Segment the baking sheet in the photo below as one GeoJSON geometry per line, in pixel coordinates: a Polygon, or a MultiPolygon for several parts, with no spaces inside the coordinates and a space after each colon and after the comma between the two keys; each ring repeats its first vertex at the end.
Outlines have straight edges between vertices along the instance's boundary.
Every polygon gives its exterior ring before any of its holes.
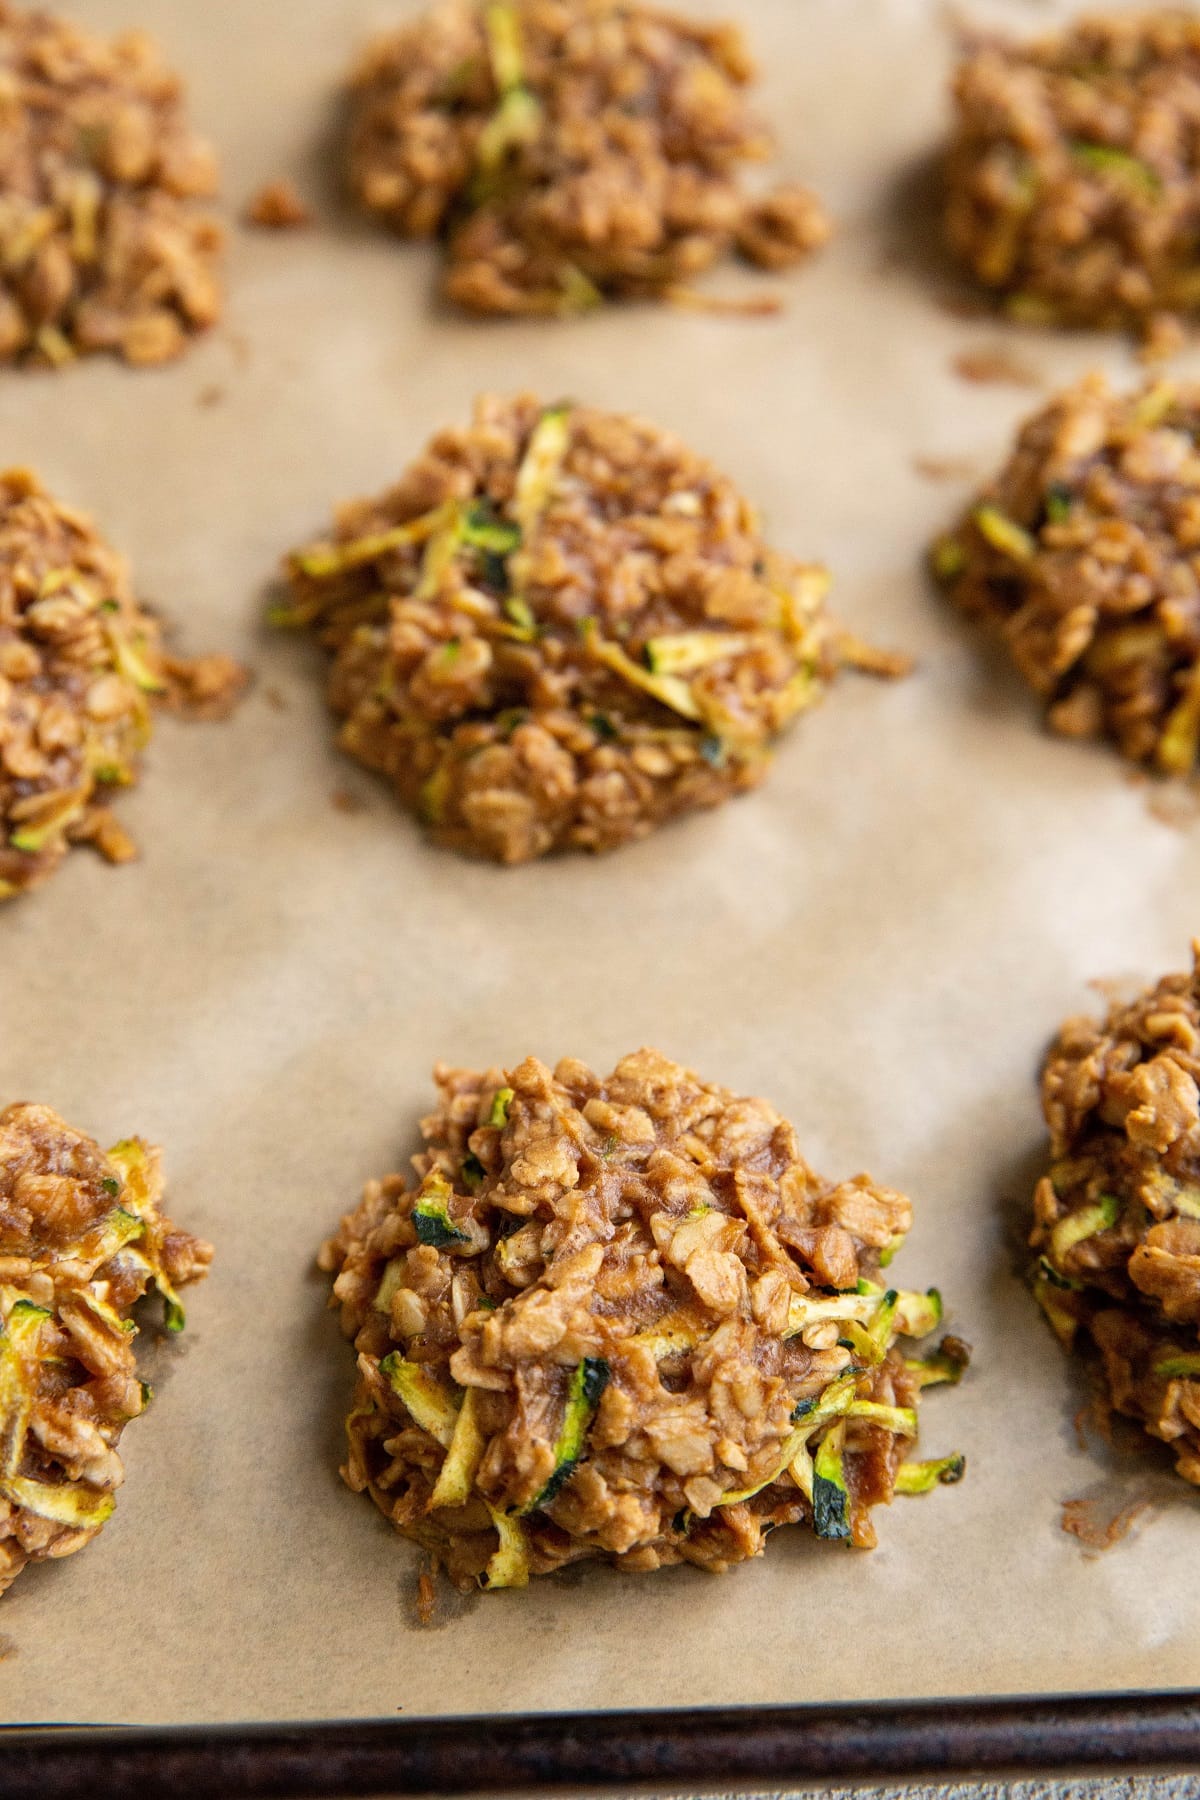
{"type": "MultiPolygon", "coordinates": [[[[0,1606],[0,1716],[10,1722],[196,1722],[565,1708],[789,1702],[1186,1686],[1200,1681],[1200,1516],[1194,1494],[1163,1482],[1157,1515],[1101,1560],[1059,1531],[1059,1505],[1105,1479],[1071,1428],[1080,1391],[1010,1267],[1005,1205],[1025,1195],[1042,1133],[1032,1077],[1041,1045],[1064,1012],[1095,1002],[1088,978],[1182,967],[1199,920],[1200,826],[1166,824],[1110,754],[1044,738],[1017,680],[948,615],[919,572],[920,550],[970,486],[917,472],[914,456],[989,468],[1037,391],[956,377],[954,356],[1005,344],[1047,385],[1099,364],[1130,380],[1137,365],[1121,344],[1020,332],[947,312],[925,250],[920,163],[938,137],[948,36],[932,0],[713,0],[744,17],[765,67],[763,106],[780,127],[782,168],[812,181],[840,220],[829,252],[783,283],[788,308],[776,321],[619,309],[562,326],[470,323],[433,306],[434,258],[350,219],[332,200],[326,170],[339,74],[365,33],[405,14],[399,0],[77,0],[65,10],[97,29],[146,24],[190,78],[196,118],[221,144],[231,211],[268,177],[289,172],[322,207],[319,231],[233,234],[228,323],[174,369],[138,375],[99,360],[58,377],[0,377],[0,459],[32,462],[59,494],[93,511],[192,649],[230,647],[255,665],[258,687],[227,726],[161,725],[142,786],[121,803],[145,859],[116,871],[79,851],[45,890],[0,912],[0,1098],[44,1100],[106,1142],[135,1130],[165,1145],[171,1210],[218,1245],[179,1346],[144,1346],[157,1401],[124,1439],[128,1476],[114,1519],[80,1558],[28,1571],[0,1606]],[[881,1548],[865,1556],[782,1533],[758,1562],[718,1580],[687,1569],[635,1580],[598,1569],[479,1599],[422,1634],[412,1618],[415,1552],[336,1477],[353,1363],[310,1267],[317,1243],[368,1178],[411,1151],[435,1056],[477,1064],[576,1054],[603,1068],[644,1042],[783,1109],[822,1172],[870,1171],[914,1195],[917,1223],[895,1273],[909,1287],[938,1283],[977,1360],[963,1387],[926,1397],[924,1453],[967,1452],[965,1483],[879,1514],[881,1548]],[[763,790],[611,856],[502,871],[428,848],[378,785],[332,751],[314,653],[255,624],[279,552],[322,527],[334,499],[384,487],[440,422],[464,417],[476,390],[522,386],[646,413],[720,460],[760,504],[782,546],[832,565],[838,612],[866,636],[916,652],[919,673],[894,687],[849,679],[787,741],[763,790]]],[[[1018,24],[1052,9],[1014,3],[998,9],[1018,24]]]]}

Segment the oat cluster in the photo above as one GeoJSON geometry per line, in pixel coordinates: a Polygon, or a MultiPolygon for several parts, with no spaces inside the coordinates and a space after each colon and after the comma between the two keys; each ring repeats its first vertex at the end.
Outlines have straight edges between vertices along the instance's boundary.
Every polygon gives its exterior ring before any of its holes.
{"type": "Polygon", "coordinates": [[[1200,18],[1181,9],[1081,19],[1062,34],[1023,43],[988,38],[971,46],[959,65],[954,85],[955,122],[947,164],[946,230],[950,245],[979,281],[1002,296],[1011,314],[1030,321],[1099,326],[1148,323],[1157,315],[1193,311],[1200,303],[1200,260],[1196,249],[1200,212],[1200,18]]]}
{"type": "Polygon", "coordinates": [[[56,869],[72,844],[90,843],[112,862],[128,861],[137,851],[110,811],[109,800],[136,779],[140,755],[151,733],[153,705],[161,701],[197,716],[223,716],[244,685],[245,673],[226,655],[183,660],[164,652],[159,625],[134,599],[126,567],[85,516],[51,498],[28,470],[10,470],[0,480],[0,900],[34,888],[56,869]]]}
{"type": "Polygon", "coordinates": [[[133,364],[161,363],[178,355],[191,334],[213,323],[222,305],[218,278],[219,226],[196,202],[216,188],[214,155],[188,124],[179,79],[164,66],[151,40],[132,32],[107,43],[43,11],[25,11],[0,0],[0,360],[58,366],[85,352],[112,351],[133,364]]]}
{"type": "Polygon", "coordinates": [[[678,290],[733,250],[762,268],[780,269],[800,261],[827,239],[829,226],[813,194],[792,184],[752,198],[741,187],[741,166],[770,154],[770,142],[745,105],[754,67],[736,27],[681,18],[633,0],[451,0],[427,15],[370,45],[352,77],[351,188],[361,202],[407,238],[443,238],[446,252],[445,293],[458,304],[477,312],[555,314],[585,310],[609,296],[652,297],[678,290]]]}
{"type": "Polygon", "coordinates": [[[914,1462],[919,1389],[960,1375],[967,1348],[952,1337],[923,1360],[897,1340],[929,1334],[942,1316],[938,1297],[889,1290],[881,1276],[912,1220],[909,1200],[862,1175],[831,1185],[803,1162],[792,1126],[767,1104],[706,1083],[658,1053],[643,1049],[602,1078],[572,1058],[551,1069],[531,1057],[509,1073],[437,1068],[438,1109],[421,1124],[427,1147],[413,1159],[416,1181],[398,1174],[373,1182],[321,1255],[359,1362],[344,1475],[461,1585],[512,1586],[581,1558],[600,1558],[638,1572],[685,1560],[718,1572],[759,1553],[773,1528],[805,1522],[822,1538],[873,1545],[872,1506],[960,1477],[962,1458],[914,1462]]]}
{"type": "Polygon", "coordinates": [[[125,1472],[116,1446],[126,1423],[143,1412],[152,1395],[137,1375],[132,1310],[152,1283],[163,1298],[167,1331],[178,1332],[185,1320],[176,1289],[205,1276],[212,1247],[173,1225],[161,1211],[162,1179],[158,1153],[139,1139],[124,1140],[106,1152],[44,1105],[17,1105],[0,1115],[0,1593],[29,1562],[65,1557],[89,1543],[111,1514],[125,1472]]]}
{"type": "Polygon", "coordinates": [[[957,604],[1003,639],[1021,673],[1045,703],[1049,726],[1064,735],[1110,738],[1128,759],[1173,775],[1190,773],[1200,754],[1200,387],[1163,381],[1132,395],[1116,395],[1095,375],[1057,397],[1023,427],[1012,456],[953,533],[934,546],[933,566],[957,604]]]}
{"type": "Polygon", "coordinates": [[[1180,1474],[1200,1486],[1200,942],[1196,943],[1192,973],[1169,976],[1131,1002],[1115,1002],[1102,1022],[1084,1016],[1067,1020],[1047,1055],[1042,1076],[1042,1105],[1051,1135],[1051,1166],[1035,1194],[1036,1292],[1053,1326],[1068,1349],[1080,1334],[1098,1347],[1110,1403],[1171,1447],[1180,1474]]]}
{"type": "Polygon", "coordinates": [[[773,738],[820,697],[841,661],[891,675],[904,663],[872,652],[837,630],[824,611],[827,574],[768,547],[754,512],[732,483],[673,437],[639,420],[569,404],[547,408],[524,396],[481,399],[470,428],[442,430],[391,491],[341,508],[333,536],[296,552],[287,561],[292,594],[277,620],[313,629],[333,659],[328,692],[348,752],[385,775],[440,842],[513,863],[559,848],[601,850],[644,835],[674,814],[714,805],[763,779],[773,738]]]}

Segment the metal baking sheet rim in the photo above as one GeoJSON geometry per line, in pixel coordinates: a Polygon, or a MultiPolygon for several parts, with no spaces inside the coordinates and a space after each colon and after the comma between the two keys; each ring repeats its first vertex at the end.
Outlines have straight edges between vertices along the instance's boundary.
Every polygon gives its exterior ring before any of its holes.
{"type": "Polygon", "coordinates": [[[582,1785],[615,1791],[633,1784],[669,1784],[958,1775],[1200,1767],[1200,1692],[923,1703],[913,1706],[743,1708],[518,1716],[474,1715],[436,1720],[281,1725],[213,1729],[10,1728],[0,1736],[0,1800],[74,1800],[81,1788],[94,1800],[124,1800],[129,1793],[166,1792],[191,1800],[228,1795],[284,1797],[479,1793],[582,1785]]]}

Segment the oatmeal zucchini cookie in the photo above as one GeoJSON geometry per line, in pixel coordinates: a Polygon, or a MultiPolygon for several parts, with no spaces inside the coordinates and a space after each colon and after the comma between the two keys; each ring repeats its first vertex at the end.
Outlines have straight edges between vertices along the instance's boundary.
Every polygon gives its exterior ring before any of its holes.
{"type": "Polygon", "coordinates": [[[1036,1295],[1061,1341],[1069,1349],[1080,1335],[1098,1348],[1110,1402],[1172,1448],[1180,1474],[1200,1486],[1200,1091],[1200,941],[1196,942],[1192,973],[1169,976],[1131,1002],[1113,1003],[1102,1023],[1083,1016],[1067,1020],[1047,1055],[1042,1074],[1042,1104],[1051,1135],[1051,1167],[1036,1189],[1032,1245],[1040,1253],[1035,1276],[1036,1295]]]}
{"type": "Polygon", "coordinates": [[[349,175],[357,199],[407,238],[443,238],[447,257],[445,292],[457,304],[481,313],[561,314],[589,309],[608,296],[650,297],[674,291],[734,249],[760,267],[780,269],[798,261],[826,240],[829,228],[818,202],[801,186],[783,186],[758,199],[742,193],[739,166],[769,154],[769,141],[747,111],[743,95],[754,69],[737,28],[678,17],[632,0],[450,0],[426,16],[370,45],[353,77],[349,175]]]}
{"type": "Polygon", "coordinates": [[[687,1560],[717,1573],[760,1552],[773,1528],[803,1522],[821,1538],[873,1546],[872,1506],[960,1479],[964,1459],[915,1460],[918,1394],[925,1385],[958,1380],[970,1352],[954,1337],[923,1358],[899,1340],[924,1337],[941,1322],[940,1296],[893,1290],[881,1277],[911,1223],[910,1201],[861,1175],[834,1186],[818,1178],[801,1158],[792,1126],[762,1100],[741,1098],[644,1049],[602,1078],[574,1059],[550,1069],[532,1057],[507,1074],[438,1067],[439,1107],[421,1126],[428,1147],[413,1158],[416,1182],[397,1174],[375,1181],[320,1254],[359,1362],[344,1475],[461,1585],[514,1586],[580,1558],[600,1558],[637,1572],[687,1560]]]}
{"type": "Polygon", "coordinates": [[[146,1409],[151,1389],[137,1378],[132,1310],[153,1282],[162,1297],[167,1331],[177,1334],[185,1323],[177,1288],[206,1275],[212,1247],[175,1226],[159,1209],[163,1186],[158,1153],[139,1139],[124,1140],[106,1152],[44,1105],[17,1105],[0,1112],[0,1592],[31,1562],[67,1556],[90,1542],[111,1514],[125,1472],[116,1448],[125,1424],[146,1409]]]}
{"type": "Polygon", "coordinates": [[[1149,323],[1158,314],[1195,310],[1200,300],[1200,18],[1179,9],[1084,18],[1060,35],[1022,44],[991,38],[973,43],[961,61],[954,84],[955,119],[947,165],[946,231],[950,246],[980,282],[1003,297],[1011,314],[1033,321],[1101,327],[1149,323]]]}
{"type": "Polygon", "coordinates": [[[1004,639],[1020,672],[1045,703],[1050,728],[1071,737],[1107,736],[1128,759],[1172,775],[1194,769],[1200,749],[1200,387],[1161,382],[1133,395],[1116,395],[1095,375],[1057,397],[1022,428],[1014,454],[953,533],[933,547],[933,568],[957,604],[1004,639]]]}
{"type": "Polygon", "coordinates": [[[441,843],[513,863],[564,847],[601,850],[641,836],[674,814],[715,804],[763,779],[772,738],[820,697],[840,662],[896,674],[904,663],[871,652],[836,629],[824,612],[827,575],[767,547],[752,509],[729,481],[674,438],[641,421],[568,404],[547,408],[527,396],[481,399],[470,428],[443,431],[389,493],[341,508],[333,536],[289,556],[290,600],[274,610],[276,622],[313,629],[332,658],[329,695],[346,751],[387,777],[441,843]]]}
{"type": "Polygon", "coordinates": [[[84,516],[52,499],[28,470],[0,473],[0,854],[0,900],[22,893],[48,878],[74,843],[90,842],[111,862],[129,861],[137,851],[108,808],[109,797],[136,779],[138,760],[151,732],[151,706],[158,701],[199,717],[219,717],[232,705],[246,680],[242,668],[223,655],[181,660],[162,649],[159,625],[134,599],[125,565],[84,516]]]}
{"type": "Polygon", "coordinates": [[[215,158],[187,123],[180,81],[163,64],[153,43],[139,32],[104,41],[40,9],[27,12],[0,0],[0,360],[58,366],[85,352],[112,351],[134,364],[160,363],[179,355],[190,335],[212,324],[221,310],[217,268],[221,232],[214,219],[194,204],[216,188],[215,158]]]}

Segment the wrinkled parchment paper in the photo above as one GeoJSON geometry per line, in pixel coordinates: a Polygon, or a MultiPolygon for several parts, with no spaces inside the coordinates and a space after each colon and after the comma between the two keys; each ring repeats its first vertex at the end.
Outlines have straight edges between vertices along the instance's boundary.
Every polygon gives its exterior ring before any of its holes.
{"type": "MultiPolygon", "coordinates": [[[[117,871],[79,851],[45,890],[0,912],[0,1098],[44,1100],[107,1143],[135,1130],[165,1146],[171,1210],[218,1245],[179,1346],[143,1345],[155,1405],[124,1437],[128,1476],[113,1521],[79,1558],[28,1571],[0,1604],[0,1714],[6,1721],[200,1722],[540,1709],[850,1700],[1187,1686],[1200,1680],[1200,1497],[1160,1478],[1157,1514],[1103,1559],[1059,1530],[1060,1505],[1107,1479],[1070,1423],[1082,1391],[1011,1268],[1005,1208],[1026,1198],[1042,1134],[1033,1079],[1041,1046],[1064,1013],[1099,1002],[1087,981],[1181,967],[1200,920],[1200,823],[1166,824],[1112,754],[1045,738],[1020,684],[945,611],[920,572],[920,549],[1004,448],[1038,388],[964,382],[953,358],[1004,344],[1046,386],[1100,364],[1134,378],[1126,346],[1004,328],[946,310],[921,217],[919,164],[938,138],[948,37],[934,0],[738,0],[765,69],[762,104],[780,128],[783,170],[812,181],[840,220],[829,252],[780,284],[787,310],[775,321],[621,309],[560,326],[468,322],[433,305],[434,259],[346,216],[328,179],[338,76],[366,33],[404,15],[400,0],[78,0],[66,10],[100,30],[139,21],[158,34],[190,81],[196,117],[221,145],[231,214],[264,179],[288,172],[321,208],[319,230],[232,234],[228,324],[172,370],[139,374],[100,361],[54,376],[0,374],[0,458],[33,463],[60,494],[95,513],[189,649],[228,647],[254,663],[258,687],[229,725],[162,724],[141,787],[120,804],[145,858],[117,871]],[[477,1064],[576,1054],[603,1068],[645,1042],[782,1108],[822,1172],[870,1171],[914,1195],[918,1222],[894,1272],[909,1287],[938,1283],[977,1360],[962,1388],[927,1395],[922,1453],[967,1452],[965,1483],[878,1514],[881,1548],[869,1556],[781,1533],[762,1560],[720,1579],[687,1569],[631,1579],[600,1569],[477,1600],[422,1634],[412,1616],[416,1553],[336,1476],[353,1364],[311,1265],[317,1244],[362,1185],[410,1153],[436,1056],[477,1064]],[[838,612],[860,632],[918,655],[915,678],[889,687],[849,678],[786,742],[762,791],[613,855],[503,871],[428,848],[378,785],[334,752],[313,651],[258,630],[262,590],[283,550],[323,527],[333,500],[384,487],[439,423],[464,417],[476,390],[522,386],[646,413],[720,460],[761,505],[780,544],[832,565],[838,612]],[[953,464],[934,480],[913,459],[953,464]]],[[[1012,22],[1044,21],[1051,8],[1010,0],[1012,22]]],[[[721,290],[763,292],[763,280],[725,271],[721,290]]]]}

